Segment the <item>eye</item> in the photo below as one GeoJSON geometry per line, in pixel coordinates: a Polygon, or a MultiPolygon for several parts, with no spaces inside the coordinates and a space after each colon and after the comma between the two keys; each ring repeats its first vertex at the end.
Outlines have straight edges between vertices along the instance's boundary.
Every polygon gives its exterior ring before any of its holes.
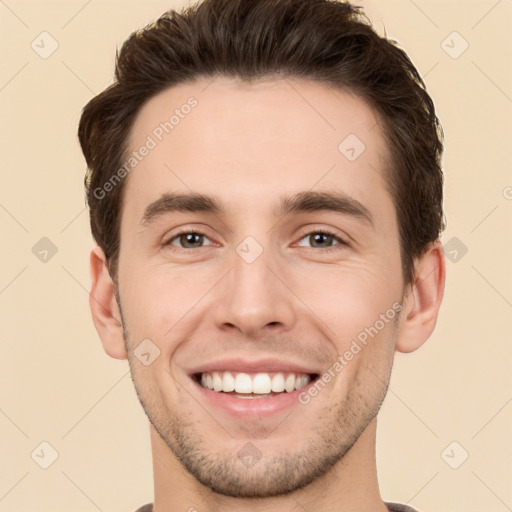
{"type": "MultiPolygon", "coordinates": [[[[338,246],[347,246],[346,242],[334,233],[322,230],[323,231],[312,231],[301,238],[297,245],[302,246],[323,249],[326,251],[333,250],[338,246]]],[[[194,231],[183,231],[175,235],[162,245],[167,246],[172,246],[184,249],[198,249],[205,246],[213,245],[207,236],[202,233],[194,231]]]]}
{"type": "Polygon", "coordinates": [[[170,245],[179,247],[185,249],[194,249],[203,247],[205,245],[212,245],[207,237],[203,234],[198,232],[192,231],[185,231],[175,235],[163,244],[166,246],[170,245]],[[204,244],[207,239],[210,243],[204,244]]]}
{"type": "Polygon", "coordinates": [[[326,231],[314,231],[307,234],[301,239],[297,245],[302,246],[308,246],[301,242],[305,240],[310,243],[313,248],[327,249],[328,250],[336,246],[341,245],[348,245],[341,238],[333,233],[326,231]]]}

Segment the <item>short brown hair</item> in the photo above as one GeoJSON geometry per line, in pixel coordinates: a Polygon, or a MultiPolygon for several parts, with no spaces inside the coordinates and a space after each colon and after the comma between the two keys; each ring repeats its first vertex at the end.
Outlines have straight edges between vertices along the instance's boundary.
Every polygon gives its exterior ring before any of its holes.
{"type": "Polygon", "coordinates": [[[94,191],[103,186],[122,165],[127,153],[127,142],[136,115],[149,99],[164,89],[203,77],[235,77],[248,82],[263,78],[299,78],[319,82],[355,93],[373,107],[379,115],[390,156],[387,177],[398,219],[404,280],[407,285],[414,277],[414,259],[422,255],[430,243],[437,240],[444,227],[442,203],[443,179],[441,164],[443,133],[432,102],[422,78],[405,52],[392,40],[378,35],[360,7],[332,0],[205,0],[181,12],[167,11],[156,22],[130,35],[117,55],[114,83],[91,100],[83,109],[78,132],[80,143],[89,168],[85,181],[92,233],[106,255],[111,275],[116,278],[120,243],[120,220],[124,180],[99,199],[94,191]]]}

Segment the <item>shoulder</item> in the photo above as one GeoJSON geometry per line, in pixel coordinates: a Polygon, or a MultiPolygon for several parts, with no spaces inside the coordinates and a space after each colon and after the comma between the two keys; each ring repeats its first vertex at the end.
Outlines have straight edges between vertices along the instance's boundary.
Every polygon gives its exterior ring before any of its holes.
{"type": "Polygon", "coordinates": [[[136,512],[152,512],[153,508],[153,504],[151,503],[143,506],[136,510],[136,512]]]}
{"type": "MultiPolygon", "coordinates": [[[[414,509],[406,505],[395,503],[386,503],[386,505],[390,511],[391,512],[418,512],[414,509]]],[[[153,506],[151,503],[143,506],[139,508],[136,512],[152,512],[153,506]]]]}
{"type": "Polygon", "coordinates": [[[419,512],[407,505],[396,503],[385,503],[388,508],[390,512],[419,512]]]}

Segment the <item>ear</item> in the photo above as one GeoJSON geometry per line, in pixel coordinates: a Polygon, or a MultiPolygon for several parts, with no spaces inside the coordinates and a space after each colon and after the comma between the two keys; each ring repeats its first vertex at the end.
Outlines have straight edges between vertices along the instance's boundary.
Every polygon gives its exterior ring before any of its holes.
{"type": "Polygon", "coordinates": [[[103,251],[99,246],[95,246],[90,255],[90,265],[92,284],[91,291],[89,297],[89,302],[94,324],[102,342],[105,352],[112,357],[118,359],[126,359],[127,357],[120,314],[115,295],[115,290],[113,281],[108,270],[106,258],[103,251]]]}
{"type": "Polygon", "coordinates": [[[402,309],[396,350],[405,353],[417,350],[431,335],[435,327],[444,291],[446,266],[444,252],[439,240],[430,245],[428,250],[415,263],[415,273],[413,283],[408,287],[402,309]]]}

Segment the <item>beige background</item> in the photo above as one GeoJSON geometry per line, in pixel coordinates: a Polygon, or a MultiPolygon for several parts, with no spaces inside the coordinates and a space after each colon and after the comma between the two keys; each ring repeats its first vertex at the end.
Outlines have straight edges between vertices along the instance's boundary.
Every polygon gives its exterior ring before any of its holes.
{"type": "MultiPolygon", "coordinates": [[[[132,31],[157,18],[166,8],[184,6],[184,1],[112,1],[108,0],[34,1],[0,0],[0,35],[2,47],[0,75],[0,234],[2,241],[0,273],[0,512],[95,512],[130,512],[152,498],[152,472],[147,422],[135,396],[126,363],[109,359],[103,351],[89,315],[87,291],[89,286],[88,253],[92,246],[82,184],[85,165],[75,136],[81,107],[111,81],[115,50],[132,31]],[[59,251],[43,263],[31,250],[42,237],[48,237],[59,251]],[[58,49],[45,60],[31,48],[32,41],[48,50],[51,42],[40,33],[46,30],[58,43],[58,49]],[[51,462],[52,449],[42,443],[46,441],[59,456],[47,470],[39,466],[51,462]]],[[[455,261],[448,261],[448,278],[444,307],[432,339],[416,353],[397,356],[393,378],[380,418],[378,464],[383,498],[407,502],[425,512],[512,511],[512,394],[511,383],[512,343],[510,332],[512,313],[512,180],[510,151],[512,128],[512,70],[510,65],[512,1],[377,0],[364,3],[378,30],[400,41],[425,77],[446,133],[446,211],[449,225],[443,237],[455,261]],[[467,450],[469,457],[457,470],[450,467],[460,464],[467,450]],[[455,59],[466,41],[468,49],[455,59]]]]}

